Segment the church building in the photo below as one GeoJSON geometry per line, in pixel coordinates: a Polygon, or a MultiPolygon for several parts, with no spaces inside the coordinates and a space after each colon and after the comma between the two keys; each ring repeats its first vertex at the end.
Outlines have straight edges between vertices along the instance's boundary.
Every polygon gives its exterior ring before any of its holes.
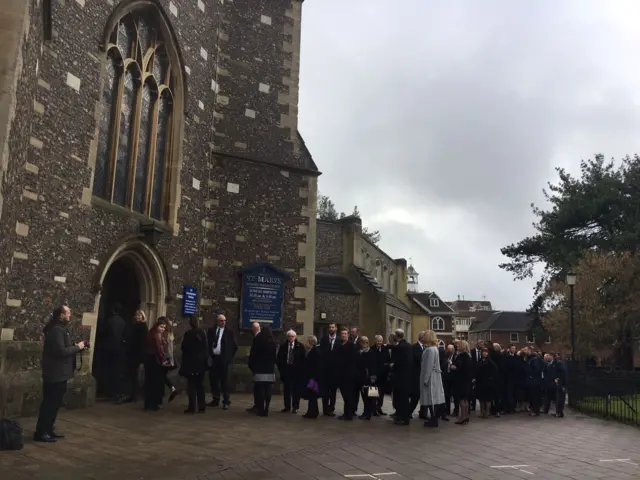
{"type": "Polygon", "coordinates": [[[43,326],[54,308],[65,301],[73,311],[72,335],[76,341],[89,340],[93,348],[85,355],[66,402],[80,406],[91,402],[91,363],[100,344],[99,323],[117,302],[128,316],[142,308],[150,322],[166,314],[176,325],[178,338],[193,314],[212,325],[216,312],[224,313],[242,345],[249,345],[250,300],[243,289],[245,278],[281,278],[283,287],[273,295],[280,301],[283,324],[273,326],[313,333],[314,311],[317,179],[319,172],[297,129],[302,0],[0,0],[3,47],[0,56],[0,397],[0,414],[32,414],[40,387],[39,361],[43,326]]]}

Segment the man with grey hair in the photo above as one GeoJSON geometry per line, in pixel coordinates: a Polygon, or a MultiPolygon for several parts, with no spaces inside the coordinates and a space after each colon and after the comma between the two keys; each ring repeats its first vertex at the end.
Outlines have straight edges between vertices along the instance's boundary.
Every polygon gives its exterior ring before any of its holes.
{"type": "Polygon", "coordinates": [[[207,333],[209,360],[209,379],[213,398],[209,405],[216,408],[220,403],[220,399],[222,395],[222,409],[227,410],[230,404],[228,383],[229,367],[232,364],[238,349],[234,334],[231,330],[226,328],[226,317],[222,314],[218,314],[216,319],[217,325],[208,329],[207,333]]]}
{"type": "Polygon", "coordinates": [[[306,351],[302,343],[297,340],[295,331],[289,330],[286,334],[286,339],[279,349],[277,356],[277,365],[283,385],[284,405],[282,413],[288,412],[297,413],[300,404],[300,400],[302,392],[304,376],[304,366],[306,351]]]}
{"type": "Polygon", "coordinates": [[[396,409],[394,423],[397,425],[407,426],[410,422],[411,413],[409,407],[409,397],[411,392],[412,382],[412,367],[413,363],[412,348],[410,344],[406,341],[404,330],[398,328],[395,332],[395,336],[398,342],[392,351],[392,377],[394,401],[394,405],[396,409]]]}
{"type": "Polygon", "coordinates": [[[375,358],[377,377],[376,383],[379,391],[379,395],[376,403],[376,407],[373,412],[374,416],[386,415],[382,410],[385,393],[389,394],[389,379],[391,359],[389,346],[384,345],[383,335],[375,335],[375,344],[371,349],[375,358]]]}

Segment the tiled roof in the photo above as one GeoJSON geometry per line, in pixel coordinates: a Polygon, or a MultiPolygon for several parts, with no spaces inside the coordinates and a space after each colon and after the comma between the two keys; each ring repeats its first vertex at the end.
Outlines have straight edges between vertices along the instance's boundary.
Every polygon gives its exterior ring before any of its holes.
{"type": "Polygon", "coordinates": [[[492,330],[493,331],[502,331],[517,332],[528,331],[532,328],[533,318],[528,312],[505,312],[499,311],[491,314],[488,318],[482,319],[473,323],[470,328],[470,331],[476,332],[492,330]]]}
{"type": "Polygon", "coordinates": [[[430,315],[451,315],[455,314],[454,310],[434,292],[412,293],[411,291],[408,295],[410,299],[416,303],[423,311],[430,315]],[[431,299],[438,299],[438,307],[431,307],[431,299]]]}
{"type": "Polygon", "coordinates": [[[410,314],[411,313],[411,309],[403,302],[395,296],[387,292],[386,297],[386,303],[389,305],[399,309],[405,312],[410,314]]]}
{"type": "Polygon", "coordinates": [[[359,295],[360,291],[356,288],[348,278],[339,274],[320,272],[315,273],[315,292],[330,293],[349,295],[359,295]]]}
{"type": "Polygon", "coordinates": [[[379,292],[385,292],[383,288],[371,274],[362,268],[355,265],[351,265],[359,275],[364,282],[379,292]]]}

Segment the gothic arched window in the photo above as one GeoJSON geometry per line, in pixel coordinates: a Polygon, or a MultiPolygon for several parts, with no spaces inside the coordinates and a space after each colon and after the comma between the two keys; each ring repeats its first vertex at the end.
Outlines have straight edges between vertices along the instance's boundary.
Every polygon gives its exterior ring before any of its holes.
{"type": "Polygon", "coordinates": [[[441,331],[445,330],[445,323],[443,318],[441,317],[434,317],[432,320],[432,330],[435,331],[441,331]]]}
{"type": "Polygon", "coordinates": [[[152,15],[143,10],[127,14],[118,21],[109,38],[103,90],[98,144],[93,187],[93,194],[114,204],[162,221],[167,221],[169,201],[174,103],[174,75],[179,72],[179,66],[171,64],[164,39],[152,15]]]}

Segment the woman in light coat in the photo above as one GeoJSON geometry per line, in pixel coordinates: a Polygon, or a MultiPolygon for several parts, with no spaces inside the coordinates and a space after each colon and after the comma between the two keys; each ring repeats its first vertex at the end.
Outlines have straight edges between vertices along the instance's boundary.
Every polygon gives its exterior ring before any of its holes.
{"type": "Polygon", "coordinates": [[[420,400],[424,410],[429,412],[429,419],[424,424],[425,427],[438,427],[438,417],[441,407],[445,402],[444,390],[442,380],[438,347],[437,346],[438,341],[436,333],[430,330],[425,332],[423,343],[426,347],[423,352],[421,361],[420,382],[421,389],[420,394],[420,400]]]}

